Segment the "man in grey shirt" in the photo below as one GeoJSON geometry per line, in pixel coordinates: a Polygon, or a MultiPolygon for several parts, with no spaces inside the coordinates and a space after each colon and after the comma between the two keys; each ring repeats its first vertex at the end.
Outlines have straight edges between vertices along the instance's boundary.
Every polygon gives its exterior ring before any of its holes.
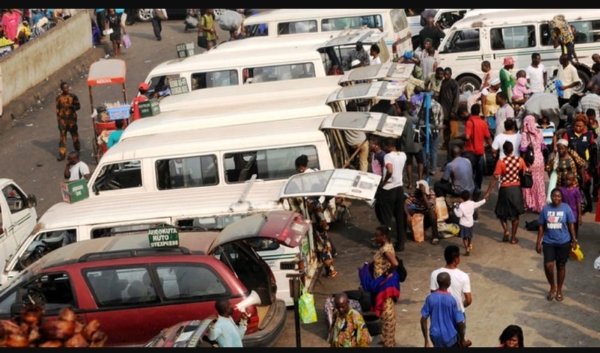
{"type": "Polygon", "coordinates": [[[462,151],[459,146],[453,145],[451,152],[453,157],[452,161],[446,164],[441,180],[434,183],[434,191],[437,197],[446,197],[447,193],[453,196],[460,196],[462,191],[466,190],[473,194],[475,187],[473,176],[473,170],[470,160],[461,156],[462,151]]]}

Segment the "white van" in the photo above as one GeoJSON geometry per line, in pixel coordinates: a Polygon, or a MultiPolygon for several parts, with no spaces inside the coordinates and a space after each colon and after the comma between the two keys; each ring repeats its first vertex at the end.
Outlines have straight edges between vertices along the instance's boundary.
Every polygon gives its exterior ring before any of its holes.
{"type": "Polygon", "coordinates": [[[510,56],[515,60],[514,72],[529,67],[532,53],[539,53],[550,78],[559,65],[560,48],[554,48],[550,28],[548,22],[556,15],[563,14],[567,21],[577,29],[575,49],[580,63],[575,65],[584,84],[579,89],[584,88],[591,76],[592,54],[600,52],[600,35],[598,31],[600,27],[600,9],[518,9],[492,12],[470,15],[455,23],[440,44],[439,53],[441,62],[439,66],[452,68],[454,78],[458,81],[461,92],[478,90],[481,84],[483,75],[480,62],[487,60],[491,63],[492,69],[497,71],[503,67],[503,59],[510,56]]]}
{"type": "MultiPolygon", "coordinates": [[[[7,262],[0,277],[0,285],[3,285],[36,260],[54,250],[70,243],[103,237],[148,234],[149,229],[166,225],[176,226],[180,232],[197,230],[206,231],[221,230],[228,225],[249,215],[268,210],[289,208],[286,199],[303,195],[314,196],[316,191],[326,196],[340,196],[368,200],[372,199],[380,179],[378,175],[349,170],[325,170],[320,185],[327,185],[322,190],[298,189],[298,186],[314,184],[298,182],[295,177],[293,188],[286,187],[287,181],[283,179],[278,187],[258,182],[245,183],[232,188],[203,190],[202,197],[194,193],[186,193],[173,197],[152,193],[139,195],[134,199],[123,198],[119,200],[103,198],[86,199],[74,204],[61,202],[54,205],[43,214],[32,233],[20,245],[14,256],[7,262]]],[[[302,270],[306,271],[306,285],[309,289],[319,270],[311,232],[304,234],[300,247],[294,248],[283,246],[272,240],[260,239],[252,242],[257,252],[271,267],[278,286],[277,297],[285,301],[287,306],[294,305],[289,290],[289,280],[285,275],[302,270]]],[[[310,178],[319,177],[319,172],[310,178]]]]}
{"type": "Polygon", "coordinates": [[[321,54],[315,50],[307,50],[307,46],[287,46],[282,50],[262,50],[250,49],[234,53],[222,52],[199,54],[184,58],[173,59],[160,64],[153,68],[144,80],[149,86],[149,95],[158,92],[160,96],[168,94],[169,85],[172,80],[184,78],[187,86],[187,91],[191,91],[226,86],[242,85],[248,83],[256,84],[262,82],[297,79],[305,77],[326,77],[326,68],[321,54]]]}
{"type": "Polygon", "coordinates": [[[275,9],[247,17],[244,21],[246,36],[268,36],[272,37],[283,36],[291,37],[299,34],[329,32],[337,32],[349,29],[357,29],[365,27],[376,29],[386,33],[385,41],[389,50],[392,51],[392,46],[395,42],[400,54],[407,50],[412,51],[411,35],[404,9],[275,9]]]}
{"type": "Polygon", "coordinates": [[[221,106],[205,110],[200,107],[166,112],[150,118],[140,119],[132,123],[124,130],[119,143],[130,138],[151,135],[175,134],[184,131],[220,126],[230,126],[249,123],[265,122],[279,120],[290,120],[317,116],[324,117],[333,112],[332,107],[326,104],[327,97],[335,90],[331,89],[324,93],[296,101],[290,100],[283,100],[275,102],[261,101],[244,106],[237,106],[233,109],[228,109],[221,106]]]}
{"type": "MultiPolygon", "coordinates": [[[[273,107],[273,105],[292,104],[297,105],[304,101],[321,96],[326,96],[338,87],[340,76],[332,76],[295,79],[292,85],[287,81],[278,81],[268,82],[258,85],[249,85],[218,87],[210,90],[198,90],[183,94],[166,96],[159,101],[160,109],[160,114],[149,118],[145,118],[140,120],[156,119],[171,111],[181,111],[194,108],[198,114],[208,115],[226,112],[230,113],[234,110],[251,110],[255,107],[273,107]]],[[[324,99],[322,105],[326,105],[324,99]]]]}
{"type": "Polygon", "coordinates": [[[37,204],[37,200],[34,194],[26,194],[23,190],[14,180],[6,178],[0,178],[0,188],[2,192],[0,195],[0,264],[4,264],[7,259],[14,253],[18,246],[28,235],[34,229],[37,219],[37,213],[35,207],[37,204]]]}
{"type": "Polygon", "coordinates": [[[170,60],[157,66],[150,72],[145,80],[150,86],[149,95],[159,91],[161,96],[170,94],[169,83],[175,79],[186,78],[187,92],[225,86],[235,86],[250,83],[258,83],[293,80],[309,77],[323,77],[337,74],[332,69],[335,64],[343,71],[351,69],[350,52],[356,47],[356,43],[360,41],[368,52],[372,44],[378,44],[380,48],[379,56],[382,63],[391,60],[391,55],[385,43],[385,33],[370,29],[361,29],[337,33],[334,37],[323,40],[289,40],[285,38],[251,38],[225,43],[220,50],[213,50],[187,58],[170,60]]]}

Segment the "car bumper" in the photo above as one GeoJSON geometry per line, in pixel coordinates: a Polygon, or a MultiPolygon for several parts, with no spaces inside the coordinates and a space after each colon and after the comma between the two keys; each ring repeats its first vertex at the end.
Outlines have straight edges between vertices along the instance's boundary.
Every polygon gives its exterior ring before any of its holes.
{"type": "Polygon", "coordinates": [[[243,339],[243,347],[272,347],[277,341],[282,333],[286,322],[287,308],[285,302],[279,298],[276,303],[272,315],[267,319],[269,322],[265,328],[255,333],[245,335],[243,339]]]}

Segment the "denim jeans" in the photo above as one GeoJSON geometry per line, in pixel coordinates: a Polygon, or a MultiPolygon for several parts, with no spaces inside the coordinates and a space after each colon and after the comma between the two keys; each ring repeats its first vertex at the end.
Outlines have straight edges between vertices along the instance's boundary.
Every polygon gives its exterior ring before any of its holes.
{"type": "MultiPolygon", "coordinates": [[[[424,163],[427,168],[429,172],[435,172],[437,164],[437,158],[439,147],[439,133],[434,133],[430,135],[429,148],[429,153],[424,153],[425,155],[425,163],[424,163]]],[[[423,151],[425,152],[425,143],[423,146],[423,151]]]]}

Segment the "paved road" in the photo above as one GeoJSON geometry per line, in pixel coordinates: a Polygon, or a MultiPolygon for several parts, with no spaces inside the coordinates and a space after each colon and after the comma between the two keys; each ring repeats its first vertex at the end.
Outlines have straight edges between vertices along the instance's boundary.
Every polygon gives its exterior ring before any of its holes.
{"type": "MultiPolygon", "coordinates": [[[[521,241],[516,245],[502,243],[500,226],[492,212],[496,200],[493,196],[489,203],[483,206],[479,221],[475,226],[474,250],[471,256],[463,258],[460,267],[471,275],[473,291],[473,305],[467,309],[468,322],[467,337],[472,340],[475,347],[497,346],[499,333],[509,324],[521,324],[525,333],[525,344],[530,347],[600,347],[600,336],[597,317],[600,306],[597,284],[600,279],[592,264],[600,247],[598,228],[591,215],[584,216],[585,223],[580,229],[580,243],[586,256],[582,263],[570,262],[567,267],[567,278],[564,291],[565,299],[562,303],[545,301],[547,286],[542,267],[542,258],[534,251],[535,233],[524,230],[524,221],[536,218],[533,214],[523,215],[518,235],[521,241]]],[[[30,112],[16,119],[11,130],[0,135],[3,146],[0,155],[0,165],[4,166],[2,176],[14,179],[29,192],[38,195],[38,214],[43,214],[51,205],[61,200],[59,185],[62,180],[64,162],[56,162],[58,138],[53,105],[53,95],[30,112]]],[[[313,289],[320,321],[312,324],[301,324],[301,343],[303,347],[325,347],[326,321],[323,312],[324,299],[333,293],[358,287],[357,267],[371,259],[373,249],[368,240],[377,225],[373,211],[366,205],[355,202],[351,209],[354,220],[347,224],[332,225],[332,237],[340,254],[334,263],[342,275],[332,279],[321,278],[313,289]]],[[[428,243],[409,242],[404,252],[399,254],[404,260],[409,273],[407,281],[403,283],[401,299],[396,306],[398,320],[396,339],[399,347],[422,347],[422,338],[419,325],[419,310],[428,292],[429,272],[443,265],[443,247],[449,244],[461,244],[460,239],[450,238],[433,247],[428,243]]],[[[137,85],[155,65],[176,56],[175,44],[195,41],[195,33],[183,33],[184,24],[179,19],[163,23],[163,40],[159,42],[154,39],[150,23],[140,23],[126,28],[134,43],[131,48],[123,51],[123,58],[128,63],[127,90],[131,98],[137,91],[137,85]]],[[[93,170],[95,162],[91,155],[93,134],[85,73],[74,77],[65,77],[82,102],[79,127],[83,143],[83,159],[93,170]]],[[[297,346],[293,310],[289,309],[284,334],[275,346],[281,347],[297,346]]],[[[118,90],[105,88],[94,91],[95,102],[112,101],[120,98],[118,90]]],[[[46,83],[56,86],[58,95],[58,81],[46,83]]]]}

